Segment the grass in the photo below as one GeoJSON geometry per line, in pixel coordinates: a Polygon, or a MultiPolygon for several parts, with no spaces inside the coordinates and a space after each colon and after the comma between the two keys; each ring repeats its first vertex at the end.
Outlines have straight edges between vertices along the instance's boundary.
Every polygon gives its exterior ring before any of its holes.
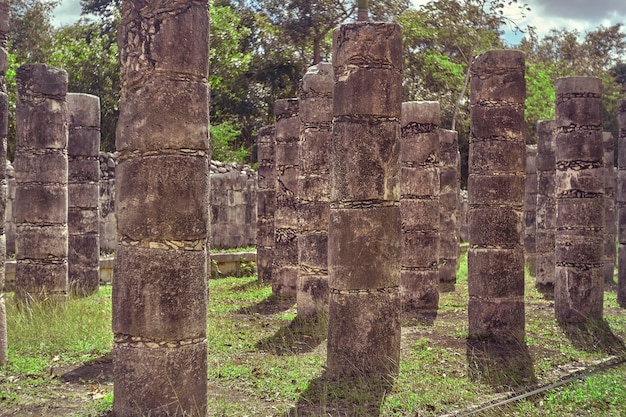
{"type": "MultiPolygon", "coordinates": [[[[320,416],[337,415],[426,416],[458,413],[478,404],[485,404],[503,396],[502,389],[471,378],[468,371],[467,343],[467,254],[461,258],[456,291],[441,294],[439,315],[432,326],[405,321],[402,331],[402,356],[399,376],[393,381],[377,386],[362,377],[352,381],[329,381],[324,376],[325,348],[323,326],[299,321],[293,300],[272,297],[270,285],[258,283],[256,277],[211,279],[207,335],[209,350],[208,358],[209,414],[215,416],[320,416]]],[[[64,369],[107,360],[112,344],[110,324],[110,287],[102,287],[98,294],[84,299],[74,299],[66,306],[51,310],[18,311],[8,295],[9,365],[0,369],[0,417],[4,410],[36,410],[38,415],[106,416],[112,405],[112,384],[108,381],[97,383],[68,383],[63,381],[64,369]],[[72,403],[66,412],[59,412],[59,405],[72,403]],[[48,415],[40,410],[56,406],[48,415]]],[[[626,365],[572,383],[480,414],[488,416],[619,415],[626,407],[626,365]]],[[[537,384],[547,384],[563,378],[575,369],[587,367],[607,356],[605,352],[578,349],[565,335],[554,319],[553,302],[545,299],[535,290],[533,280],[528,277],[526,288],[526,322],[527,346],[533,365],[537,384]]],[[[626,335],[626,316],[617,304],[613,289],[609,288],[605,295],[605,319],[614,334],[623,340],[626,335]]]]}

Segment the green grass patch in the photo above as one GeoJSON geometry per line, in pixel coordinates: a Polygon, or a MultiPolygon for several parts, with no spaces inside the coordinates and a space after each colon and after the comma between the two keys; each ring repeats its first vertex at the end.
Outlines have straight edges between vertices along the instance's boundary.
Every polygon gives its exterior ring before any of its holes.
{"type": "MultiPolygon", "coordinates": [[[[432,325],[409,322],[403,324],[400,372],[397,378],[382,385],[360,378],[345,382],[329,381],[324,377],[326,325],[305,322],[298,319],[294,299],[273,297],[270,284],[259,283],[255,276],[239,278],[229,277],[209,280],[209,302],[207,314],[209,416],[323,416],[332,415],[429,416],[458,413],[470,407],[504,397],[502,389],[471,378],[467,353],[467,253],[462,253],[455,291],[441,294],[438,316],[432,325]]],[[[82,299],[72,299],[67,305],[54,308],[17,309],[8,295],[9,364],[0,370],[0,408],[16,411],[42,405],[57,407],[64,402],[72,401],[79,407],[62,415],[105,417],[112,405],[112,383],[65,383],[59,378],[61,368],[88,364],[111,353],[111,287],[102,287],[98,294],[82,299]]],[[[532,397],[478,415],[546,416],[553,415],[617,415],[626,408],[626,367],[622,366],[532,397]]],[[[533,279],[528,276],[526,284],[526,322],[527,348],[534,367],[534,375],[539,385],[554,382],[605,357],[606,352],[582,350],[573,345],[554,319],[553,301],[545,299],[535,288],[533,279]]],[[[622,339],[626,336],[626,316],[617,305],[614,292],[607,289],[605,304],[606,322],[615,335],[622,339]]]]}

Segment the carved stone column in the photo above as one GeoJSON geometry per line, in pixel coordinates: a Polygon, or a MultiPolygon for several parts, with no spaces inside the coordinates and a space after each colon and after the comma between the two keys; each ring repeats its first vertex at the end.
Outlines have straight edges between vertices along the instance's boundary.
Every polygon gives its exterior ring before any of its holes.
{"type": "Polygon", "coordinates": [[[116,189],[117,245],[113,291],[113,329],[114,395],[113,412],[116,417],[147,416],[205,416],[207,404],[207,277],[209,225],[209,102],[208,69],[209,21],[207,1],[150,2],[123,0],[118,38],[122,70],[121,74],[122,90],[116,144],[120,159],[116,171],[116,189]]]}
{"type": "Polygon", "coordinates": [[[557,202],[557,222],[555,236],[556,279],[555,284],[555,310],[557,321],[562,325],[578,326],[602,322],[603,317],[604,269],[604,176],[602,133],[601,79],[593,77],[572,77],[556,79],[556,132],[555,145],[556,169],[555,186],[557,202]]]}
{"type": "Polygon", "coordinates": [[[401,211],[403,244],[400,294],[405,316],[414,316],[427,322],[432,322],[437,314],[439,295],[439,222],[440,206],[439,197],[440,181],[439,174],[440,106],[438,102],[407,102],[402,104],[401,131],[401,211]]]}
{"type": "Polygon", "coordinates": [[[257,152],[259,164],[258,171],[257,192],[257,272],[259,280],[266,282],[272,282],[272,277],[275,237],[274,232],[274,216],[276,208],[276,178],[275,155],[275,126],[265,126],[259,130],[257,140],[257,152]]]}
{"type": "Polygon", "coordinates": [[[303,78],[300,93],[300,127],[298,194],[298,227],[299,231],[298,246],[298,263],[299,269],[297,295],[297,309],[299,317],[309,319],[327,319],[329,290],[328,283],[328,225],[330,204],[329,195],[330,146],[332,129],[332,94],[334,82],[333,69],[331,63],[320,63],[308,69],[303,78]]]}
{"type": "Polygon", "coordinates": [[[70,93],[67,98],[69,118],[68,161],[68,226],[69,242],[68,265],[68,278],[70,291],[84,296],[97,292],[99,288],[99,257],[100,253],[99,236],[99,190],[100,168],[99,160],[100,140],[100,99],[94,95],[70,93]]]}
{"type": "Polygon", "coordinates": [[[380,376],[395,375],[399,371],[400,337],[400,300],[399,296],[401,249],[400,198],[400,140],[402,41],[400,26],[389,23],[354,23],[340,26],[333,34],[333,65],[336,79],[333,94],[333,136],[331,148],[329,249],[328,254],[330,293],[327,370],[332,375],[380,376]]]}
{"type": "Polygon", "coordinates": [[[68,81],[67,72],[41,64],[29,64],[19,67],[16,74],[18,90],[16,109],[16,121],[17,131],[15,161],[16,194],[13,210],[16,227],[16,298],[24,303],[33,300],[66,301],[68,293],[68,163],[67,155],[68,131],[66,98],[68,81]]]}
{"type": "Polygon", "coordinates": [[[299,169],[299,153],[298,149],[299,143],[300,120],[298,114],[299,100],[294,98],[277,100],[274,106],[274,113],[276,118],[275,145],[276,157],[275,161],[277,173],[276,178],[276,196],[277,204],[275,214],[275,244],[272,286],[273,294],[279,296],[296,296],[298,271],[298,227],[297,212],[298,208],[297,193],[299,169]]]}

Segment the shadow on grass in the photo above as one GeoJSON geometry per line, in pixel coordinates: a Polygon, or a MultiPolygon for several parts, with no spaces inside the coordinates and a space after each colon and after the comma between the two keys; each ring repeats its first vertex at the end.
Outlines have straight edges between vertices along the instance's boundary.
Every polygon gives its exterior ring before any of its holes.
{"type": "Polygon", "coordinates": [[[258,349],[278,355],[296,355],[309,352],[319,345],[327,336],[327,319],[313,320],[308,320],[298,316],[287,326],[280,328],[275,334],[268,338],[260,340],[256,346],[258,349]]]}
{"type": "MultiPolygon", "coordinates": [[[[234,312],[237,314],[250,314],[271,315],[286,311],[293,307],[296,301],[294,297],[289,297],[270,295],[269,297],[251,306],[242,308],[234,312]]],[[[249,283],[241,286],[242,287],[249,286],[253,283],[249,283]]],[[[260,285],[255,283],[254,285],[260,285]]],[[[235,290],[239,292],[239,289],[235,290]]]]}
{"type": "Polygon", "coordinates": [[[110,353],[102,357],[92,360],[83,365],[70,370],[59,375],[61,381],[68,383],[97,383],[99,384],[111,382],[113,381],[113,371],[112,354],[110,353]]]}
{"type": "Polygon", "coordinates": [[[350,416],[377,417],[381,415],[381,407],[385,397],[393,389],[393,379],[379,376],[369,378],[361,376],[340,378],[330,377],[326,371],[322,376],[311,381],[308,387],[300,396],[294,408],[285,413],[282,417],[331,416],[350,416]]]}
{"type": "Polygon", "coordinates": [[[611,331],[609,324],[605,321],[599,322],[592,322],[581,324],[562,324],[561,327],[567,337],[576,349],[589,352],[604,352],[610,354],[622,354],[626,353],[626,347],[623,341],[611,331]]]}
{"type": "Polygon", "coordinates": [[[533,362],[526,344],[497,342],[488,340],[480,340],[467,338],[467,358],[469,375],[472,380],[478,380],[491,386],[497,391],[506,391],[512,388],[518,388],[530,385],[536,382],[533,362]]]}

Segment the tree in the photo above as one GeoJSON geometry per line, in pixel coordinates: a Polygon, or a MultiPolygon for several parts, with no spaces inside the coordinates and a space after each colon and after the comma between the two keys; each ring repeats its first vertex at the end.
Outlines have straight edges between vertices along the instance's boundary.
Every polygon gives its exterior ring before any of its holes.
{"type": "Polygon", "coordinates": [[[101,149],[112,152],[115,148],[115,135],[117,120],[119,112],[120,86],[120,66],[116,38],[110,34],[101,31],[98,24],[80,21],[72,25],[63,27],[56,31],[50,53],[49,64],[67,71],[69,80],[68,91],[91,94],[101,97],[101,149]]]}
{"type": "Polygon", "coordinates": [[[607,27],[601,26],[582,35],[579,31],[562,28],[552,30],[540,40],[533,27],[517,47],[526,53],[527,61],[527,83],[528,93],[526,118],[527,126],[527,143],[536,143],[536,124],[538,120],[551,119],[554,115],[554,83],[557,78],[575,76],[596,76],[602,79],[603,89],[604,130],[611,132],[617,137],[617,103],[621,88],[618,77],[620,72],[614,72],[619,66],[626,50],[626,34],[622,32],[622,23],[607,27]]]}
{"type": "Polygon", "coordinates": [[[52,41],[53,28],[51,22],[51,14],[53,9],[58,5],[59,1],[33,0],[13,0],[10,4],[10,11],[9,44],[8,51],[15,55],[16,61],[20,63],[43,63],[47,61],[52,41]]]}
{"type": "Polygon", "coordinates": [[[467,177],[467,158],[469,134],[469,69],[474,56],[491,49],[502,49],[505,45],[501,38],[504,25],[510,25],[519,30],[514,21],[504,14],[505,4],[517,4],[522,11],[529,11],[525,4],[520,4],[515,0],[509,2],[486,0],[434,0],[415,10],[406,10],[397,20],[403,26],[404,50],[404,77],[403,94],[404,100],[435,100],[440,102],[442,114],[442,127],[459,131],[459,141],[461,153],[462,179],[464,184],[467,177]]]}

